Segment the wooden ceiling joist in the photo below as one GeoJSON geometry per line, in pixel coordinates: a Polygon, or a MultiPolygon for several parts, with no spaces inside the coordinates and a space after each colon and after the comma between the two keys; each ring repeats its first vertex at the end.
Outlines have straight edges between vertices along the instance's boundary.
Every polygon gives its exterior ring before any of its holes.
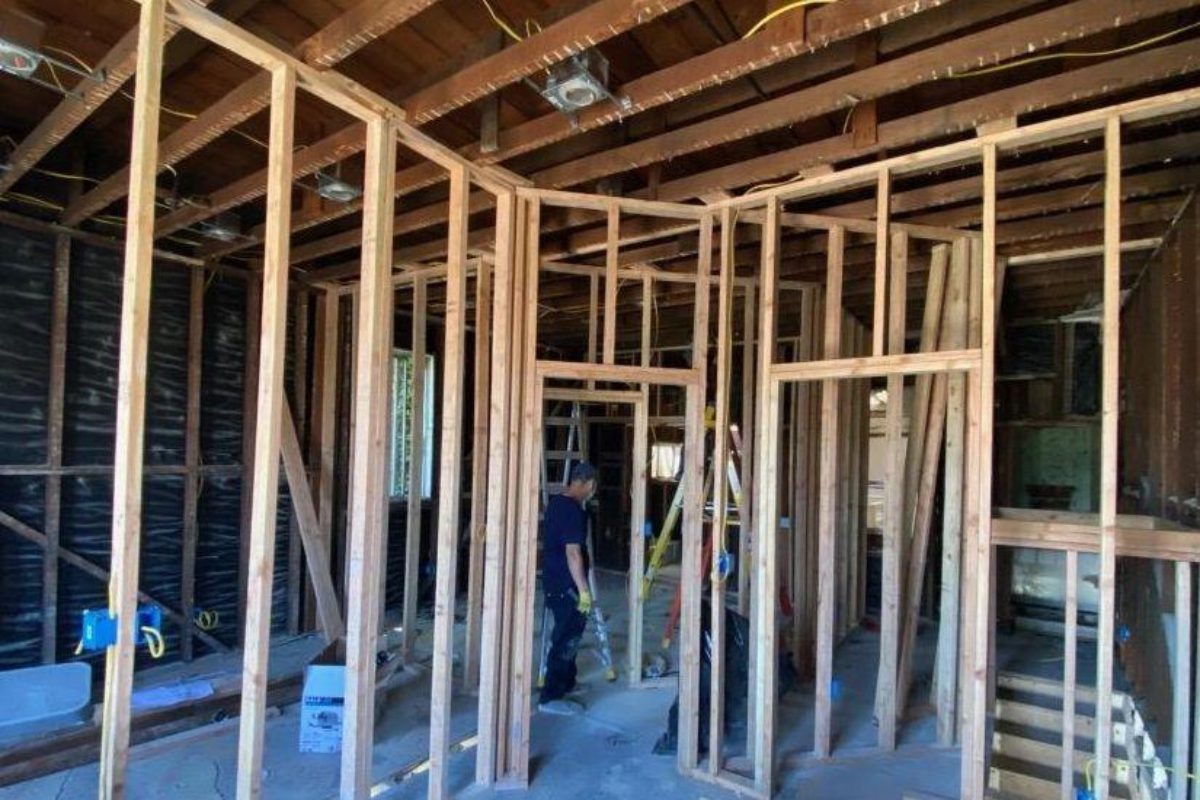
{"type": "MultiPolygon", "coordinates": [[[[312,66],[327,68],[335,65],[391,29],[433,4],[436,0],[361,0],[358,4],[307,38],[292,53],[312,66]]],[[[178,163],[265,108],[269,102],[270,78],[266,73],[258,73],[227,94],[223,98],[172,133],[160,143],[159,169],[178,163]]],[[[76,225],[125,196],[128,184],[128,168],[123,168],[68,205],[61,218],[64,225],[76,225]]],[[[342,152],[342,148],[332,148],[334,152],[342,152]]]]}
{"type": "MultiPolygon", "coordinates": [[[[974,128],[986,120],[1016,116],[1121,91],[1136,85],[1200,69],[1200,42],[1191,40],[1084,67],[878,124],[878,139],[869,143],[856,143],[852,133],[841,134],[786,150],[719,167],[658,185],[655,199],[678,202],[792,175],[807,167],[869,155],[894,148],[909,147],[974,128]]],[[[294,264],[353,248],[357,235],[350,230],[297,248],[294,264]]],[[[419,218],[430,226],[445,222],[444,203],[418,210],[405,213],[403,222],[412,226],[419,218]]],[[[577,183],[563,167],[534,174],[534,182],[542,186],[547,179],[577,183]]],[[[578,175],[591,175],[588,158],[611,164],[609,152],[573,161],[578,175]]],[[[442,256],[435,245],[408,251],[408,258],[418,260],[442,256]]],[[[1102,0],[1083,0],[1070,6],[1092,13],[1102,0]]],[[[644,198],[650,192],[636,191],[631,196],[644,198]]],[[[555,257],[577,255],[582,253],[570,250],[555,257]]],[[[477,241],[482,242],[491,234],[479,232],[477,241]]],[[[896,62],[891,62],[863,71],[870,72],[896,62]]],[[[398,225],[397,232],[417,229],[398,225]]],[[[487,203],[482,195],[472,200],[487,203]]],[[[667,236],[678,232],[668,227],[667,236]]],[[[1019,29],[1028,36],[1028,27],[1019,29]]],[[[1018,47],[1014,39],[1008,47],[1018,47]]],[[[810,91],[823,91],[822,85],[810,91]]],[[[974,39],[969,36],[955,43],[974,39]]]]}
{"type": "MultiPolygon", "coordinates": [[[[732,43],[629,82],[620,88],[621,95],[631,103],[630,108],[619,110],[607,102],[583,110],[574,122],[555,110],[501,133],[499,150],[483,155],[475,144],[459,151],[465,156],[486,164],[496,163],[665,104],[798,56],[848,39],[863,32],[944,4],[948,0],[844,0],[813,12],[806,23],[807,36],[787,26],[766,29],[762,34],[732,43]]],[[[397,174],[397,185],[403,191],[414,191],[444,179],[444,175],[429,171],[427,164],[397,174]]],[[[293,263],[300,263],[348,248],[342,243],[354,240],[351,231],[322,244],[299,249],[293,255],[293,263]]],[[[212,245],[205,255],[220,256],[261,241],[261,231],[255,229],[245,242],[234,245],[212,245]]],[[[350,203],[322,215],[320,223],[358,213],[358,203],[350,203]]],[[[472,209],[477,209],[490,200],[483,192],[471,196],[472,209]]],[[[299,220],[293,228],[308,227],[312,220],[299,220]]],[[[845,66],[839,62],[827,64],[830,72],[845,66]]],[[[429,225],[445,222],[444,216],[431,218],[429,225]]],[[[397,218],[397,233],[404,233],[397,218]]]]}
{"type": "MultiPolygon", "coordinates": [[[[126,33],[94,67],[102,80],[81,80],[74,93],[64,98],[16,147],[0,177],[0,193],[8,191],[43,158],[82,124],[88,116],[123,87],[136,70],[138,31],[136,27],[126,33]]],[[[164,42],[169,40],[180,30],[178,25],[167,21],[163,34],[164,42]]],[[[198,0],[206,5],[211,0],[198,0]]]]}
{"type": "MultiPolygon", "coordinates": [[[[521,42],[473,64],[442,82],[436,84],[401,102],[411,124],[424,124],[460,106],[486,95],[558,61],[581,48],[580,42],[595,44],[668,12],[690,0],[662,0],[652,3],[645,0],[603,0],[563,19],[521,42]],[[619,12],[616,21],[597,25],[595,15],[602,7],[609,13],[619,12]],[[460,93],[451,98],[445,93],[452,86],[460,93]]],[[[202,220],[262,196],[265,189],[265,170],[260,170],[212,193],[203,207],[192,207],[167,215],[159,221],[155,236],[161,238],[202,220]]],[[[361,151],[364,143],[362,127],[354,124],[306,148],[308,170],[301,166],[302,159],[297,158],[295,178],[306,176],[323,167],[361,151]]],[[[436,165],[427,163],[398,171],[395,184],[407,191],[441,181],[446,175],[436,165]]],[[[346,206],[347,213],[355,213],[361,205],[356,202],[346,206]]]]}

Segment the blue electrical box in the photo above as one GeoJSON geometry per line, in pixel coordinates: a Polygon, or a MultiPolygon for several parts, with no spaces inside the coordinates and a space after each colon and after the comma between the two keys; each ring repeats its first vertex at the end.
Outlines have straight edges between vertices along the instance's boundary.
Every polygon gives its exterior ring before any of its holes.
{"type": "MultiPolygon", "coordinates": [[[[92,651],[103,650],[116,644],[118,619],[109,615],[108,609],[84,609],[82,616],[81,646],[84,651],[92,651]]],[[[135,622],[134,636],[135,644],[144,644],[146,639],[142,629],[147,626],[161,631],[162,623],[162,609],[156,605],[147,605],[138,607],[135,622]]]]}

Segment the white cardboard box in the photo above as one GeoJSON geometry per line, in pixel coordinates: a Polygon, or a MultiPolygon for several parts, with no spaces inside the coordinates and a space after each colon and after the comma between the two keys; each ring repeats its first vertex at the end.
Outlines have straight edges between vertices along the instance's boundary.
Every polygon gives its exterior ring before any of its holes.
{"type": "Polygon", "coordinates": [[[319,753],[332,753],[340,751],[344,709],[344,667],[339,665],[320,665],[314,664],[306,668],[301,710],[299,745],[300,752],[319,753]]]}

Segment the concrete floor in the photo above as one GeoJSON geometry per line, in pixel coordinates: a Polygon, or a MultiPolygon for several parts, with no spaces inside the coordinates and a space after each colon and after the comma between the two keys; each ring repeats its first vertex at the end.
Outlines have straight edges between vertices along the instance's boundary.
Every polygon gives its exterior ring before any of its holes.
{"type": "MultiPolygon", "coordinates": [[[[834,705],[835,757],[819,765],[803,759],[812,738],[812,686],[803,687],[781,700],[778,731],[779,797],[854,798],[900,798],[906,789],[955,796],[958,779],[958,751],[933,747],[934,719],[928,712],[903,726],[898,752],[884,756],[870,751],[876,736],[870,713],[878,658],[878,635],[862,630],[853,632],[838,649],[834,668],[843,690],[834,705]]],[[[580,656],[581,678],[591,684],[587,713],[580,719],[534,714],[531,736],[531,787],[522,797],[651,798],[666,800],[734,798],[731,793],[680,777],[673,757],[654,756],[650,749],[664,730],[674,688],[628,690],[622,678],[611,684],[604,682],[602,666],[589,647],[580,656]]],[[[237,723],[231,719],[224,727],[175,749],[156,746],[152,755],[142,756],[135,747],[129,769],[129,800],[175,800],[235,797],[237,723]]],[[[379,781],[422,761],[428,752],[429,680],[428,665],[429,619],[422,621],[418,664],[397,674],[375,736],[374,773],[379,781]]],[[[298,706],[288,706],[267,722],[263,791],[266,798],[324,799],[337,796],[339,755],[298,753],[298,706]]],[[[92,764],[0,790],[0,800],[64,800],[95,797],[98,769],[92,764]]],[[[612,618],[612,638],[618,664],[622,664],[625,645],[623,576],[605,574],[600,599],[612,618]]],[[[514,793],[490,791],[474,786],[474,750],[451,757],[451,790],[465,798],[511,797],[514,793]]],[[[665,611],[675,588],[669,573],[656,587],[647,609],[646,638],[649,652],[660,639],[665,611]]],[[[469,736],[475,729],[475,699],[467,694],[454,697],[453,740],[469,736]]],[[[915,692],[928,691],[927,676],[935,633],[932,628],[921,633],[915,692]]],[[[421,798],[426,794],[426,777],[418,772],[385,793],[388,798],[421,798]]],[[[200,659],[189,668],[200,673],[214,666],[200,659]]],[[[169,667],[177,677],[184,667],[169,667]]],[[[291,643],[291,650],[302,649],[303,643],[291,643]]]]}

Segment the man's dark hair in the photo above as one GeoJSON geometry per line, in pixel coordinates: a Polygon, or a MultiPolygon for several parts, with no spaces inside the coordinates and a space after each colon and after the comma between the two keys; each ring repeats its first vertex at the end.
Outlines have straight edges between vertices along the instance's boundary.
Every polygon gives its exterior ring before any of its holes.
{"type": "Polygon", "coordinates": [[[569,476],[569,483],[573,483],[578,481],[583,482],[596,479],[598,474],[596,468],[587,462],[578,462],[572,465],[569,476]]]}

